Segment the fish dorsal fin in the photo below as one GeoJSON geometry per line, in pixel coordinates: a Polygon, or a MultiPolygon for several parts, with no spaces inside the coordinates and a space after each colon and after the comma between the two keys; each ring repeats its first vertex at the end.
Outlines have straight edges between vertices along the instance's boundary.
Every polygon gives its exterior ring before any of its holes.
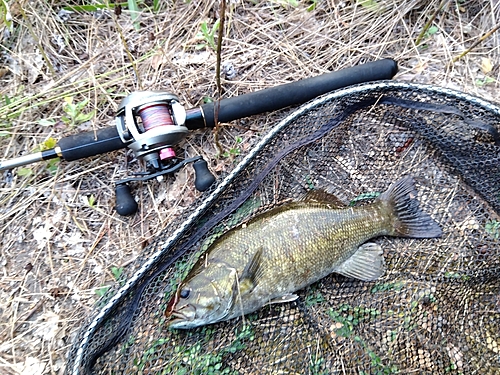
{"type": "Polygon", "coordinates": [[[249,293],[254,289],[258,282],[261,276],[262,272],[261,264],[263,248],[261,246],[255,253],[245,267],[241,275],[238,280],[239,288],[241,296],[242,295],[249,293]]]}
{"type": "Polygon", "coordinates": [[[345,208],[346,204],[333,194],[321,189],[316,190],[311,190],[304,194],[304,196],[298,201],[303,202],[310,204],[313,203],[327,205],[333,208],[345,208]]]}
{"type": "Polygon", "coordinates": [[[359,247],[357,251],[348,259],[344,263],[337,267],[334,271],[345,276],[354,278],[365,281],[371,281],[376,279],[383,275],[385,271],[383,252],[380,246],[374,243],[365,243],[359,247]]]}

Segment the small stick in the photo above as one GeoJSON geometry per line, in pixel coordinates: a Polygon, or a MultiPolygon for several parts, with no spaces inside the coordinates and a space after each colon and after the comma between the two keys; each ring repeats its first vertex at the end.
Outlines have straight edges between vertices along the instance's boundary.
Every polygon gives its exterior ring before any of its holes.
{"type": "Polygon", "coordinates": [[[11,334],[14,335],[19,328],[29,319],[30,319],[33,314],[38,311],[45,301],[45,298],[41,298],[30,310],[26,312],[18,318],[14,324],[15,324],[11,334]]]}
{"type": "Polygon", "coordinates": [[[500,28],[500,24],[498,24],[480,38],[475,42],[474,41],[473,45],[459,55],[454,57],[452,60],[451,64],[455,63],[457,61],[470,52],[478,45],[482,42],[488,38],[500,28]]]}
{"type": "Polygon", "coordinates": [[[216,146],[220,155],[223,153],[223,148],[219,140],[219,132],[220,128],[219,126],[218,115],[220,107],[220,101],[222,96],[221,75],[221,58],[222,42],[224,30],[224,25],[226,1],[221,0],[220,7],[220,18],[218,34],[217,46],[216,77],[216,81],[217,85],[218,97],[216,103],[214,107],[215,126],[214,131],[214,138],[216,146]]]}
{"type": "Polygon", "coordinates": [[[418,46],[421,42],[425,34],[432,24],[437,16],[437,15],[448,1],[449,0],[443,0],[437,9],[425,25],[423,29],[416,39],[415,44],[418,46]]]}

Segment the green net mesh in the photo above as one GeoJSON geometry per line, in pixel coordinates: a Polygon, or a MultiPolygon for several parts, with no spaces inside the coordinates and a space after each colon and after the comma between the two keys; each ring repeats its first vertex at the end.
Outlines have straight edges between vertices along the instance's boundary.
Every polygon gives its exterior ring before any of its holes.
{"type": "Polygon", "coordinates": [[[275,126],[252,151],[242,156],[239,164],[187,212],[157,236],[121,287],[116,289],[82,328],[70,354],[66,370],[68,374],[366,374],[412,373],[499,374],[500,367],[500,108],[477,98],[442,88],[394,82],[382,82],[352,87],[322,97],[302,107],[275,126]],[[292,302],[267,306],[242,318],[189,330],[168,330],[164,313],[169,300],[196,260],[217,237],[256,214],[290,199],[296,199],[311,189],[328,189],[346,203],[362,204],[404,175],[413,175],[422,209],[440,224],[444,235],[438,239],[416,239],[381,237],[374,240],[383,248],[387,272],[376,281],[364,282],[333,273],[298,293],[300,298],[292,302]]]}

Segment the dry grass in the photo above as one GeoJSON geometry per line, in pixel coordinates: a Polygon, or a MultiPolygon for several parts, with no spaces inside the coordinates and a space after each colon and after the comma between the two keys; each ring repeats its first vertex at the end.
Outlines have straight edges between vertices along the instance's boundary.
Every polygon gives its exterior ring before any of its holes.
{"type": "MultiPolygon", "coordinates": [[[[114,282],[112,267],[122,268],[141,255],[141,249],[178,214],[189,207],[197,193],[193,189],[191,168],[180,172],[176,179],[136,186],[135,193],[140,204],[140,212],[132,218],[121,218],[114,211],[113,180],[125,175],[127,152],[121,151],[87,160],[59,163],[56,172],[50,172],[45,162],[33,165],[27,170],[2,173],[0,184],[0,235],[2,239],[0,287],[0,374],[58,374],[63,372],[66,354],[82,321],[95,307],[98,288],[114,282]]],[[[156,14],[143,5],[140,28],[135,29],[127,10],[118,17],[111,11],[71,13],[64,18],[58,13],[65,2],[10,0],[9,4],[14,23],[10,32],[3,28],[0,74],[0,129],[1,159],[29,153],[51,137],[57,139],[80,130],[111,126],[119,100],[135,90],[166,90],[179,95],[186,107],[196,106],[207,96],[216,97],[215,52],[210,48],[194,48],[204,41],[197,36],[202,22],[212,25],[218,17],[218,1],[165,2],[156,14]],[[69,128],[62,120],[64,100],[71,96],[75,102],[89,101],[84,111],[97,111],[91,122],[69,128]],[[48,120],[52,125],[41,125],[39,120],[48,120]]],[[[378,0],[378,10],[349,1],[318,0],[313,12],[306,9],[312,2],[301,1],[296,8],[283,1],[231,1],[227,13],[222,59],[233,64],[238,73],[233,80],[223,79],[223,97],[230,97],[384,57],[391,57],[399,61],[401,79],[447,86],[500,102],[498,87],[500,40],[498,32],[483,41],[456,63],[451,61],[500,22],[500,5],[493,1],[448,1],[437,15],[421,45],[414,43],[428,21],[439,8],[441,1],[378,0]]],[[[226,149],[239,148],[243,153],[280,115],[272,114],[246,119],[243,129],[238,122],[222,127],[221,142],[226,149]],[[242,137],[243,143],[237,144],[235,136],[242,137]]],[[[217,156],[211,131],[201,131],[190,136],[177,150],[183,156],[204,155],[214,172],[231,168],[231,161],[217,156]]]]}

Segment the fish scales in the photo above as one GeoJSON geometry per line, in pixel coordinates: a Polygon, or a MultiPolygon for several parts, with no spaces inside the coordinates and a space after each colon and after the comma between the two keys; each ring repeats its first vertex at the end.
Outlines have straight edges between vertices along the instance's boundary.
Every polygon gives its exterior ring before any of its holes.
{"type": "Polygon", "coordinates": [[[379,245],[365,242],[372,238],[385,235],[422,238],[441,236],[441,230],[431,217],[419,209],[412,178],[406,177],[394,184],[372,203],[361,207],[340,207],[338,199],[324,192],[313,192],[300,201],[274,209],[255,218],[247,224],[230,231],[217,240],[200,259],[183,282],[168,305],[166,313],[173,328],[189,328],[229,319],[252,312],[267,304],[289,301],[297,298],[294,292],[334,272],[364,280],[374,280],[384,273],[382,250],[379,245]]]}
{"type": "Polygon", "coordinates": [[[360,244],[377,235],[387,234],[391,228],[388,220],[377,212],[381,208],[371,206],[342,210],[317,207],[310,208],[298,206],[284,210],[270,219],[262,219],[252,222],[243,230],[235,230],[223,241],[218,243],[208,256],[208,266],[220,259],[225,259],[226,266],[235,268],[239,278],[243,270],[242,265],[246,265],[253,255],[252,248],[262,248],[261,266],[263,270],[256,291],[265,290],[271,300],[281,291],[278,286],[294,284],[299,289],[331,273],[335,266],[344,262],[360,244]],[[278,291],[269,294],[272,286],[278,291]]]}

